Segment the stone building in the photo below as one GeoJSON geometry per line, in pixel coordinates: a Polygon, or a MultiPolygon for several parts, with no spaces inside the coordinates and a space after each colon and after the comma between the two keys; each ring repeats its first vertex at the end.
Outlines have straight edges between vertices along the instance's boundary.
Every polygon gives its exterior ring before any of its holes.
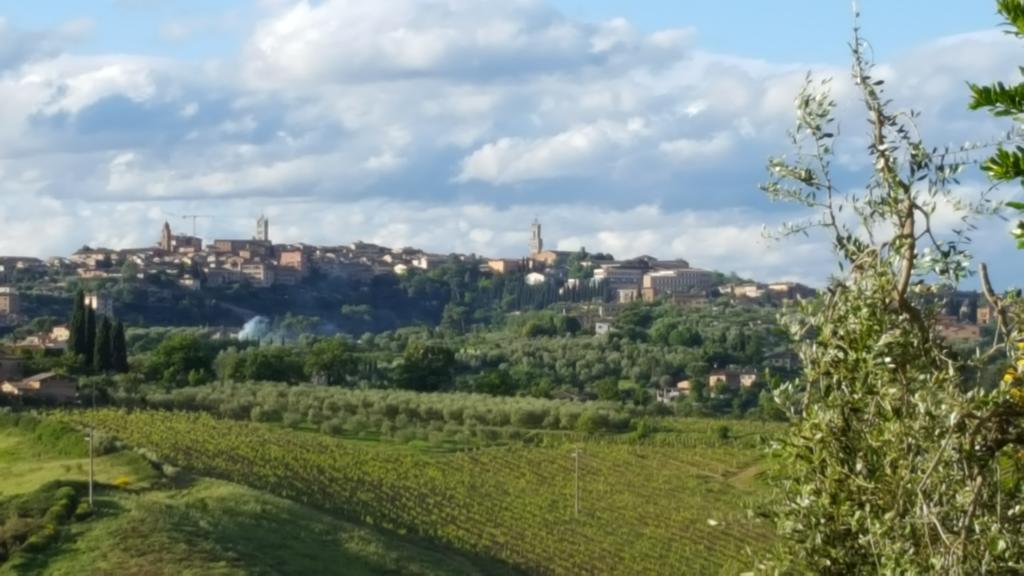
{"type": "Polygon", "coordinates": [[[20,307],[19,296],[17,290],[11,287],[0,287],[0,316],[14,316],[19,314],[20,307]]]}
{"type": "Polygon", "coordinates": [[[18,381],[5,381],[0,387],[0,391],[10,396],[36,399],[62,403],[73,401],[77,394],[77,381],[71,377],[50,372],[40,374],[18,381]]]}
{"type": "Polygon", "coordinates": [[[269,220],[266,216],[262,215],[257,219],[257,227],[256,234],[254,238],[255,240],[270,243],[269,226],[269,220]]]}
{"type": "Polygon", "coordinates": [[[520,271],[522,268],[522,261],[510,259],[493,259],[487,261],[487,268],[491,271],[497,274],[508,274],[520,271]]]}
{"type": "Polygon", "coordinates": [[[643,301],[651,302],[662,296],[667,296],[704,291],[712,287],[715,278],[714,273],[704,270],[690,268],[686,269],[663,270],[644,274],[642,282],[643,301]]]}
{"type": "Polygon", "coordinates": [[[531,225],[531,236],[529,244],[530,255],[537,255],[543,252],[543,243],[541,223],[536,218],[531,225]]]}
{"type": "Polygon", "coordinates": [[[308,260],[304,251],[301,248],[281,250],[278,259],[278,267],[295,270],[303,277],[308,273],[309,269],[308,260]]]}
{"type": "Polygon", "coordinates": [[[162,250],[169,253],[197,253],[203,251],[203,240],[197,237],[186,235],[174,235],[168,222],[165,222],[161,232],[161,237],[159,245],[162,250]]]}
{"type": "Polygon", "coordinates": [[[97,293],[89,293],[85,294],[84,302],[86,307],[94,310],[97,316],[103,316],[114,317],[114,306],[113,299],[108,295],[96,292],[97,293]]]}

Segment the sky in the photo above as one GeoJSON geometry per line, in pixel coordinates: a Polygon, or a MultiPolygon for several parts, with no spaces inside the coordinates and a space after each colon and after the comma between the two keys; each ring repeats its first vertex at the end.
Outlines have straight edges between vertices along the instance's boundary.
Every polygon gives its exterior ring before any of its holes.
{"type": "MultiPolygon", "coordinates": [[[[769,243],[762,232],[804,215],[794,207],[770,202],[758,191],[768,157],[788,152],[786,132],[794,122],[793,101],[806,73],[833,77],[842,136],[837,151],[837,181],[852,190],[865,183],[869,167],[863,159],[866,131],[847,72],[852,5],[844,0],[802,0],[693,2],[585,0],[180,0],[0,1],[0,255],[63,256],[84,245],[118,248],[154,244],[165,219],[181,232],[191,232],[192,220],[204,238],[252,236],[258,214],[268,214],[274,241],[343,244],[359,239],[391,245],[509,257],[525,254],[531,219],[541,219],[548,247],[687,258],[693,265],[767,280],[797,280],[820,286],[836,268],[826,240],[817,236],[769,243]]],[[[989,139],[1010,126],[967,109],[966,81],[1014,80],[1024,59],[1024,43],[1000,32],[993,2],[981,0],[861,0],[862,25],[895,106],[921,111],[921,133],[934,145],[989,139]]],[[[974,234],[973,253],[991,264],[997,284],[1024,285],[1006,222],[992,220],[974,234]]],[[[982,175],[969,171],[961,181],[964,196],[988,187],[982,175]]],[[[1018,197],[1018,187],[1004,187],[998,197],[1018,197]]]]}

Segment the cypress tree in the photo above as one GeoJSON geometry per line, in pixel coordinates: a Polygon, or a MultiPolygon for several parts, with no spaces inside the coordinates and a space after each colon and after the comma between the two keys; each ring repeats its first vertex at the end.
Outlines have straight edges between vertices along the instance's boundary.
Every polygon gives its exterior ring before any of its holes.
{"type": "Polygon", "coordinates": [[[112,326],[108,316],[103,316],[97,331],[94,345],[93,364],[94,369],[98,372],[103,373],[109,372],[112,368],[112,326]]]}
{"type": "Polygon", "coordinates": [[[94,309],[90,307],[86,307],[85,312],[85,336],[84,345],[82,349],[82,353],[85,357],[85,366],[89,367],[93,366],[97,327],[97,322],[96,313],[94,309]]]}
{"type": "Polygon", "coordinates": [[[72,313],[69,325],[69,336],[68,349],[71,354],[76,355],[85,355],[84,347],[88,339],[86,335],[86,315],[84,303],[84,292],[78,291],[75,296],[72,313]]]}
{"type": "Polygon", "coordinates": [[[126,341],[125,328],[123,322],[119,320],[114,327],[111,344],[111,366],[112,370],[118,373],[125,373],[128,369],[128,361],[126,341]]]}

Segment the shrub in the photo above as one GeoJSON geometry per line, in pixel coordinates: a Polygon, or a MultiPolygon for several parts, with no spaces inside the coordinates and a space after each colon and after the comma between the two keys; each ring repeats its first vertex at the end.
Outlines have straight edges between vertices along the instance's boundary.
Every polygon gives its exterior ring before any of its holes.
{"type": "Polygon", "coordinates": [[[345,428],[343,420],[338,419],[331,419],[323,422],[320,426],[320,431],[323,433],[333,435],[339,435],[343,433],[345,428]]]}
{"type": "Polygon", "coordinates": [[[539,409],[529,408],[518,408],[513,414],[512,421],[512,425],[522,428],[534,429],[542,427],[548,416],[548,411],[539,409]]]}

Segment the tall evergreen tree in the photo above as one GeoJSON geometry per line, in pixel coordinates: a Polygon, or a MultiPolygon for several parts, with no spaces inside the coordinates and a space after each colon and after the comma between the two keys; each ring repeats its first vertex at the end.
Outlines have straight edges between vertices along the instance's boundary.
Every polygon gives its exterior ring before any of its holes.
{"type": "Polygon", "coordinates": [[[108,372],[113,368],[112,349],[112,324],[107,316],[103,316],[99,324],[96,334],[94,346],[93,361],[93,366],[96,371],[102,373],[108,372]]]}
{"type": "Polygon", "coordinates": [[[86,315],[84,301],[84,292],[78,291],[75,297],[72,313],[69,325],[69,334],[68,350],[75,355],[85,355],[85,345],[88,339],[86,333],[86,315]]]}
{"type": "Polygon", "coordinates": [[[84,345],[82,349],[82,353],[85,357],[85,363],[86,367],[91,367],[94,363],[94,356],[97,327],[97,322],[96,313],[94,309],[90,307],[86,307],[85,312],[85,334],[84,345]]]}
{"type": "Polygon", "coordinates": [[[112,336],[111,347],[111,365],[112,370],[118,373],[123,373],[128,371],[128,361],[125,328],[123,322],[119,320],[115,325],[112,336]]]}

